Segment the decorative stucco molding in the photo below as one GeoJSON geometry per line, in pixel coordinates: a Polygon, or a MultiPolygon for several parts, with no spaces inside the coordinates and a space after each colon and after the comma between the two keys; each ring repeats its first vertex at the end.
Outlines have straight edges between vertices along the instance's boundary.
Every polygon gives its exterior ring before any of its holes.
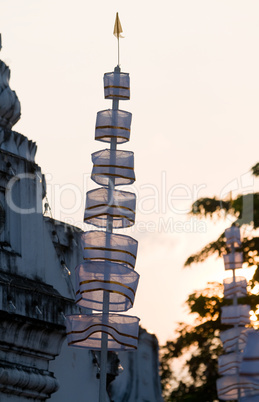
{"type": "Polygon", "coordinates": [[[29,161],[34,162],[37,149],[36,143],[30,140],[26,137],[14,131],[9,130],[1,128],[0,124],[0,149],[1,149],[10,153],[21,157],[29,161]]]}
{"type": "Polygon", "coordinates": [[[32,370],[33,369],[29,370],[24,367],[20,366],[15,366],[11,367],[0,367],[0,391],[7,394],[17,395],[28,398],[33,398],[33,400],[39,400],[43,401],[50,397],[50,395],[58,390],[59,386],[58,382],[55,377],[51,373],[45,372],[40,372],[36,369],[32,370]]]}
{"type": "Polygon", "coordinates": [[[0,126],[9,129],[11,129],[14,124],[20,119],[21,113],[21,108],[19,100],[15,92],[11,90],[9,86],[10,74],[10,70],[8,66],[4,62],[0,60],[0,126]]]}

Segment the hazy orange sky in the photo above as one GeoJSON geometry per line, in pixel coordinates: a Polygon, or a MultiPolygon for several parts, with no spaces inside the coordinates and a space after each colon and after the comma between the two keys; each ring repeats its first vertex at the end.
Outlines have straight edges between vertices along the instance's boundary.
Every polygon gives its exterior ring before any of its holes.
{"type": "Polygon", "coordinates": [[[118,10],[125,38],[121,40],[121,71],[129,72],[131,79],[131,101],[120,103],[120,108],[133,113],[131,141],[117,148],[134,151],[137,182],[125,190],[136,191],[138,198],[136,225],[126,233],[140,241],[136,269],[141,276],[134,309],[128,314],[140,316],[142,325],[156,334],[162,344],[172,335],[177,322],[187,318],[183,303],[189,293],[205,286],[206,282],[219,279],[224,274],[223,263],[213,259],[201,265],[182,270],[185,259],[222,232],[231,223],[228,219],[218,226],[214,223],[197,221],[186,214],[196,197],[216,195],[226,197],[231,189],[234,195],[255,190],[258,186],[248,171],[259,159],[258,142],[259,122],[258,118],[259,100],[259,1],[217,0],[162,0],[158,2],[127,0],[94,1],[80,0],[70,1],[62,0],[1,0],[0,17],[3,46],[1,57],[11,68],[10,87],[16,91],[22,106],[22,118],[13,129],[37,142],[38,148],[36,159],[47,179],[49,199],[54,217],[85,228],[82,223],[86,190],[97,186],[89,180],[92,165],[91,153],[106,148],[105,144],[93,140],[96,112],[111,107],[111,102],[103,99],[103,74],[113,70],[117,62],[117,42],[112,33],[116,13],[118,10]]]}

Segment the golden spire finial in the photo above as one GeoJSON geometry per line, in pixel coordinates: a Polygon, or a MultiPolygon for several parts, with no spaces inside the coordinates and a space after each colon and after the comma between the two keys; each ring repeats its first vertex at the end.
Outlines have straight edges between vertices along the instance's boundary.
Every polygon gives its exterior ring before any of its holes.
{"type": "Polygon", "coordinates": [[[114,31],[113,32],[114,36],[116,36],[118,40],[118,67],[119,65],[119,38],[123,38],[124,37],[120,34],[123,32],[121,24],[118,13],[117,11],[116,16],[114,27],[114,31]]]}

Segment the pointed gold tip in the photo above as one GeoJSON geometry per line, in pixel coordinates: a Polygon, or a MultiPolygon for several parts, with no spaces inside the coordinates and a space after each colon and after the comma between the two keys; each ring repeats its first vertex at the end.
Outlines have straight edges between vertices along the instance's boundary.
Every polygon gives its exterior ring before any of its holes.
{"type": "Polygon", "coordinates": [[[118,13],[117,11],[116,16],[114,28],[114,32],[113,30],[114,37],[115,35],[117,38],[118,40],[121,36],[122,39],[122,37],[121,33],[123,32],[119,17],[118,13]]]}

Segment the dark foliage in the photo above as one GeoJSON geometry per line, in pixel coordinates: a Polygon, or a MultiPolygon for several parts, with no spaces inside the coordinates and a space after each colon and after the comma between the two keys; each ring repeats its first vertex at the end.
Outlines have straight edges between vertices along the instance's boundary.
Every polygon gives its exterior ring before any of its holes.
{"type": "Polygon", "coordinates": [[[226,202],[218,199],[215,197],[213,198],[201,198],[194,202],[192,205],[190,213],[193,215],[197,216],[198,218],[211,217],[215,214],[222,212],[222,211],[229,212],[231,205],[230,201],[226,202]]]}
{"type": "Polygon", "coordinates": [[[252,167],[251,170],[254,176],[259,176],[259,163],[258,163],[252,167]]]}
{"type": "Polygon", "coordinates": [[[216,391],[217,365],[217,358],[221,351],[221,345],[219,339],[219,331],[222,327],[220,320],[220,308],[223,303],[223,299],[219,295],[222,291],[221,285],[215,283],[202,291],[198,291],[190,295],[186,303],[191,314],[197,315],[195,327],[180,322],[176,335],[175,340],[167,342],[163,349],[163,353],[161,358],[162,372],[166,374],[162,377],[162,384],[165,391],[165,401],[196,401],[198,397],[200,402],[205,401],[204,397],[206,396],[206,401],[213,401],[217,395],[216,391]],[[192,352],[187,359],[186,364],[188,371],[187,381],[182,379],[178,382],[177,389],[167,390],[168,384],[170,377],[170,369],[170,363],[174,360],[185,354],[188,350],[192,352]]]}
{"type": "MultiPolygon", "coordinates": [[[[236,218],[235,224],[240,225],[238,226],[246,225],[255,230],[259,228],[259,193],[250,194],[240,195],[235,198],[235,199],[228,201],[221,200],[216,198],[203,198],[199,199],[192,205],[190,214],[196,216],[201,219],[204,218],[213,218],[216,216],[218,220],[229,214],[236,218]]],[[[252,283],[254,285],[259,282],[259,237],[256,236],[256,232],[254,232],[255,236],[249,236],[242,239],[242,250],[244,254],[244,261],[247,267],[257,266],[252,283]]],[[[218,239],[208,244],[198,252],[188,257],[185,263],[185,266],[189,266],[194,263],[204,262],[207,258],[213,255],[220,257],[226,252],[224,233],[219,236],[218,239]]],[[[252,169],[254,175],[259,176],[259,162],[252,169]]]]}
{"type": "MultiPolygon", "coordinates": [[[[222,285],[214,283],[202,291],[197,291],[190,295],[186,303],[191,314],[195,314],[197,318],[193,326],[182,323],[177,327],[175,339],[167,342],[163,349],[161,360],[162,384],[164,392],[165,401],[170,402],[208,402],[217,401],[216,382],[218,375],[217,359],[222,352],[221,344],[219,338],[220,331],[228,328],[220,323],[220,313],[222,305],[231,303],[231,301],[222,298],[222,285]],[[172,372],[171,363],[182,355],[187,355],[186,366],[188,373],[185,377],[176,378],[172,372]]],[[[229,200],[222,200],[215,198],[200,198],[192,205],[190,214],[200,218],[223,219],[228,214],[232,215],[235,224],[249,227],[248,236],[242,239],[242,245],[240,251],[243,251],[244,261],[247,267],[256,267],[253,279],[250,284],[251,288],[259,283],[259,237],[256,231],[259,227],[259,192],[250,194],[240,195],[233,199],[230,193],[229,200]]],[[[227,251],[223,232],[218,239],[208,244],[198,252],[190,256],[185,263],[185,267],[195,263],[203,262],[209,257],[213,255],[220,257],[227,251]]],[[[243,304],[249,304],[254,312],[258,309],[259,301],[259,296],[251,294],[238,301],[243,304]]],[[[255,177],[259,176],[259,162],[250,169],[255,177]]]]}
{"type": "Polygon", "coordinates": [[[245,224],[249,225],[253,225],[255,228],[259,227],[259,193],[240,195],[236,198],[230,201],[226,201],[215,198],[201,198],[197,200],[192,204],[190,214],[195,216],[201,219],[204,218],[211,218],[215,216],[219,218],[223,218],[226,214],[230,214],[236,218],[236,223],[240,225],[240,226],[245,224]]]}
{"type": "MultiPolygon", "coordinates": [[[[161,363],[162,383],[165,401],[170,402],[192,401],[207,402],[217,401],[216,380],[218,377],[218,367],[217,363],[218,357],[222,352],[222,347],[219,337],[220,331],[228,329],[229,327],[221,324],[220,316],[222,305],[231,304],[231,300],[223,299],[222,294],[222,286],[218,283],[212,283],[205,289],[191,294],[186,301],[190,314],[196,314],[195,326],[180,323],[176,331],[176,336],[174,340],[168,341],[162,350],[161,363]],[[184,378],[175,378],[172,372],[171,363],[176,359],[188,353],[185,367],[187,367],[188,373],[184,378]],[[170,388],[169,384],[173,380],[176,385],[170,388]]],[[[246,297],[239,300],[242,303],[251,305],[251,310],[256,310],[259,303],[259,296],[250,294],[246,297]]]]}

